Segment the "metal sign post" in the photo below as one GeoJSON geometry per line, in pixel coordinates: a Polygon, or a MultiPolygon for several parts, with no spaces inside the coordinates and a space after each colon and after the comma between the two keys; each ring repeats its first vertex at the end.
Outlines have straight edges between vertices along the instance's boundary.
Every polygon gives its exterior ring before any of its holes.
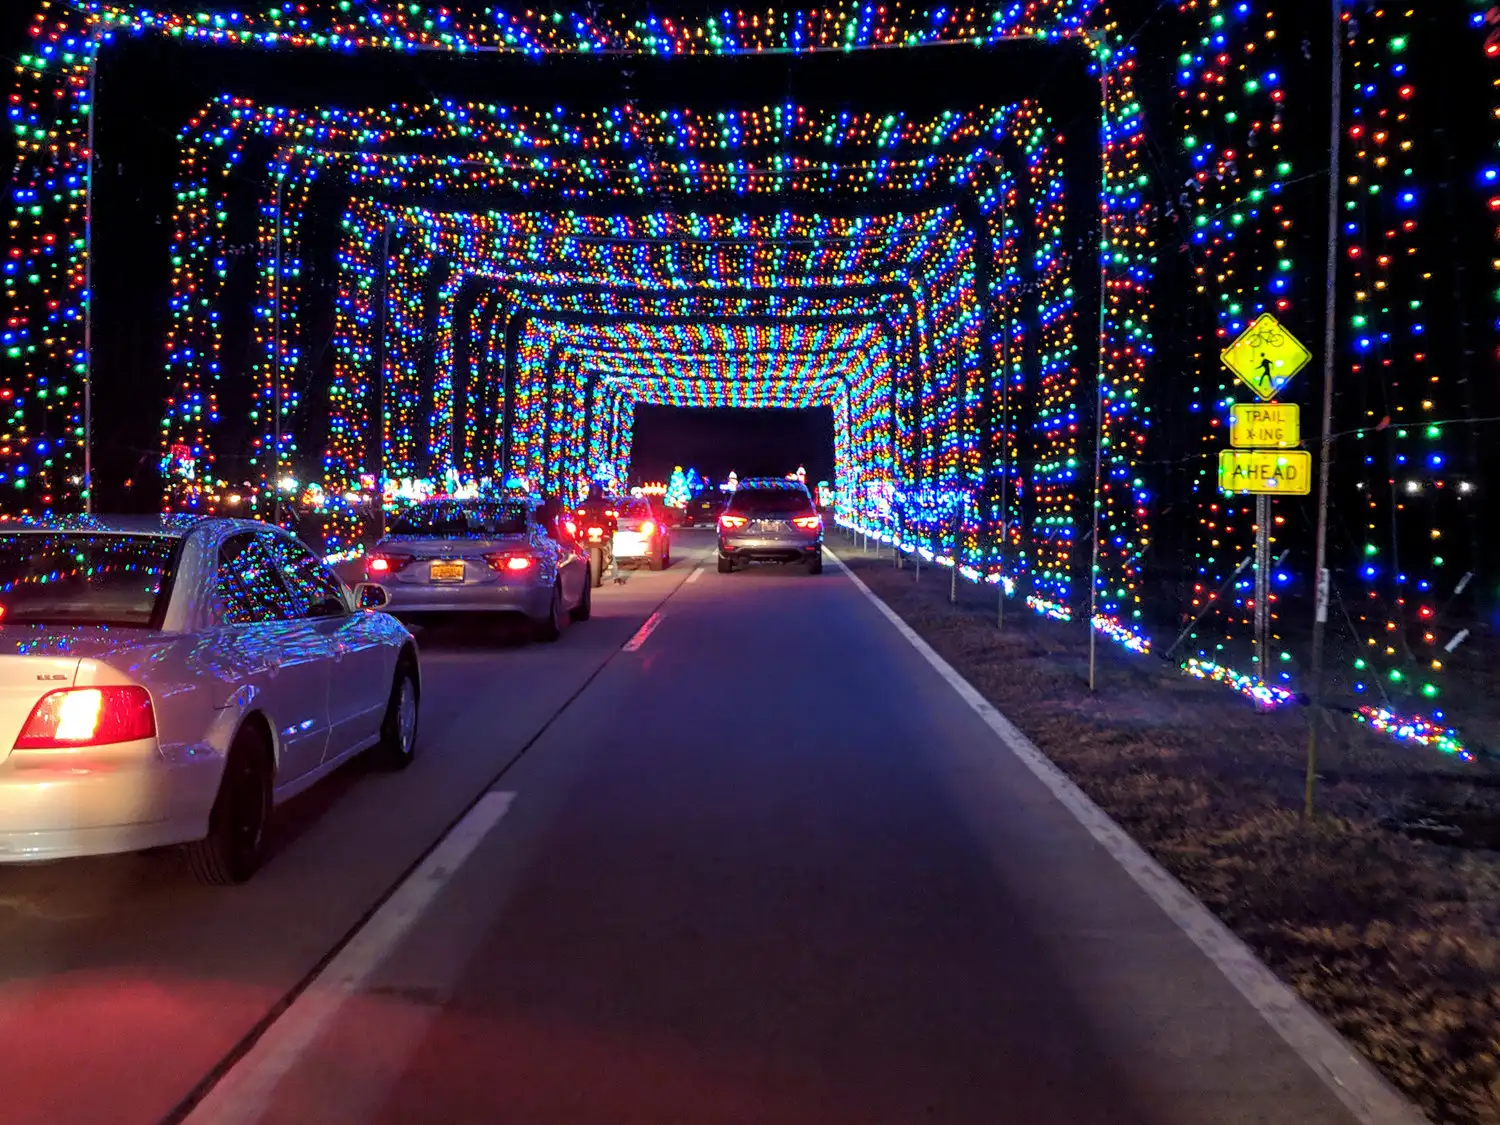
{"type": "MultiPolygon", "coordinates": [[[[1269,595],[1271,560],[1270,527],[1272,516],[1272,503],[1270,495],[1262,494],[1256,500],[1255,584],[1254,589],[1255,609],[1254,620],[1256,656],[1259,676],[1263,682],[1269,682],[1271,670],[1269,640],[1269,595]]],[[[1268,706],[1261,704],[1262,710],[1269,710],[1268,706]]]]}

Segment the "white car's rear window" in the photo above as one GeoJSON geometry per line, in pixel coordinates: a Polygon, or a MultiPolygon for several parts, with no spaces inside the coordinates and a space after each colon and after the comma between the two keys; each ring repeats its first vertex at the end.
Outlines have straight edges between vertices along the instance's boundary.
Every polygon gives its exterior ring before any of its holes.
{"type": "Polygon", "coordinates": [[[153,624],[176,559],[178,538],[91,532],[28,532],[0,535],[0,625],[102,625],[147,627],[153,624]]]}

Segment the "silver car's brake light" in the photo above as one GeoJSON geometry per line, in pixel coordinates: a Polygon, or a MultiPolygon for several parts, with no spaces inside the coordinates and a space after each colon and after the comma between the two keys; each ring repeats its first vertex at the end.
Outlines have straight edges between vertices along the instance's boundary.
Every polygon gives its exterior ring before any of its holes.
{"type": "Polygon", "coordinates": [[[105,745],[151,738],[156,735],[155,715],[149,691],[139,686],[105,686],[101,687],[60,689],[45,694],[33,708],[14,745],[15,750],[59,749],[105,745]]]}

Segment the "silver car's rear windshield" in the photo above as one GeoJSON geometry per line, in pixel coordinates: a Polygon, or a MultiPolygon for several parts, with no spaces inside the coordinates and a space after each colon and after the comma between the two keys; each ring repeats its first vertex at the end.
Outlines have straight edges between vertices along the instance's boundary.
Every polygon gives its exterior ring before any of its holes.
{"type": "Polygon", "coordinates": [[[814,510],[807,492],[793,488],[749,488],[741,487],[732,494],[729,507],[733,511],[749,515],[797,513],[814,510]]]}
{"type": "Polygon", "coordinates": [[[0,535],[0,625],[89,625],[147,627],[154,625],[176,564],[180,540],[176,537],[92,532],[27,532],[0,535]]]}
{"type": "Polygon", "coordinates": [[[392,516],[387,525],[387,534],[397,536],[437,538],[485,538],[494,536],[522,534],[526,531],[527,517],[524,505],[517,503],[433,501],[416,505],[392,516]]]}

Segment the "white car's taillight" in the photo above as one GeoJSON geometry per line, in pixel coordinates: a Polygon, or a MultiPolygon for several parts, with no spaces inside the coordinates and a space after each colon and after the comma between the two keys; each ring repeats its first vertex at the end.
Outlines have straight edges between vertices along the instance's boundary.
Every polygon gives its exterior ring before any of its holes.
{"type": "Polygon", "coordinates": [[[106,686],[102,687],[58,689],[43,696],[33,708],[14,745],[15,750],[72,748],[104,745],[155,737],[156,725],[151,698],[146,689],[136,686],[106,686]]]}

